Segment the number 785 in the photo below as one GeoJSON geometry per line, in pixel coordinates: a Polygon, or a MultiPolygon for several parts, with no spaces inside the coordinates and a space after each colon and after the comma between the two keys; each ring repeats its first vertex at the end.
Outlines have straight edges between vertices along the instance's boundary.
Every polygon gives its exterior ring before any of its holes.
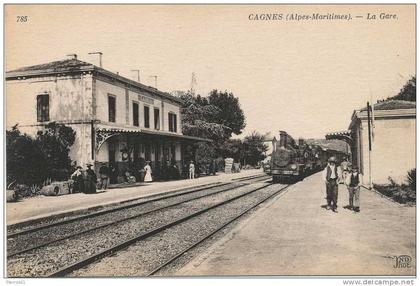
{"type": "Polygon", "coordinates": [[[15,22],[27,22],[28,20],[28,16],[17,16],[17,21],[15,22]]]}

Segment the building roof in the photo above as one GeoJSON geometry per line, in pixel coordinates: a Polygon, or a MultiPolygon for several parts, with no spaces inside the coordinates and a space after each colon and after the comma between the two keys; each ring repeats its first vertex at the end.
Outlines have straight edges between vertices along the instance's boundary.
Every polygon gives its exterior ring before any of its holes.
{"type": "MultiPolygon", "coordinates": [[[[416,118],[416,104],[415,102],[399,100],[388,100],[380,102],[374,104],[374,120],[396,118],[394,119],[403,118],[416,118]]],[[[367,120],[368,116],[366,107],[359,110],[355,110],[352,115],[351,121],[348,129],[352,130],[356,123],[360,120],[367,120]]]]}
{"type": "Polygon", "coordinates": [[[160,91],[157,89],[140,83],[114,73],[87,62],[81,61],[77,59],[64,59],[66,60],[55,61],[43,64],[24,67],[9,71],[6,72],[6,80],[23,79],[30,77],[53,75],[58,75],[70,73],[78,73],[94,71],[106,76],[111,77],[122,82],[127,83],[136,87],[153,95],[165,98],[176,102],[182,105],[183,101],[179,98],[173,96],[168,93],[160,91]]]}
{"type": "Polygon", "coordinates": [[[50,71],[60,72],[71,71],[81,71],[83,67],[90,67],[95,66],[89,63],[75,59],[67,59],[65,60],[55,61],[43,64],[28,66],[9,71],[6,73],[23,73],[29,71],[37,71],[41,73],[41,72],[50,71]]]}
{"type": "MultiPolygon", "coordinates": [[[[382,101],[374,104],[374,110],[387,110],[406,109],[411,109],[416,108],[416,104],[415,102],[400,100],[385,100],[387,101],[382,101]]],[[[360,109],[360,111],[366,111],[368,107],[363,107],[365,108],[360,109]]]]}
{"type": "Polygon", "coordinates": [[[173,138],[205,142],[213,142],[213,140],[199,137],[191,136],[175,133],[163,131],[153,130],[144,129],[136,127],[119,127],[111,126],[104,124],[99,124],[98,129],[98,131],[106,132],[121,133],[131,133],[146,134],[160,136],[173,137],[173,138]]]}

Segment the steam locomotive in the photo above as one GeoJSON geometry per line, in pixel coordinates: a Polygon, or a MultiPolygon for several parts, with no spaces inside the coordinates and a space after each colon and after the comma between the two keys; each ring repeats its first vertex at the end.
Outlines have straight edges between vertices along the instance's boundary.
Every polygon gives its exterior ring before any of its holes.
{"type": "Polygon", "coordinates": [[[280,138],[278,141],[275,137],[272,142],[273,146],[273,151],[271,156],[270,169],[269,171],[273,178],[273,182],[277,182],[283,179],[293,179],[298,180],[302,179],[306,176],[321,170],[326,166],[328,158],[331,156],[336,156],[340,162],[342,161],[347,154],[339,151],[326,149],[316,144],[307,144],[303,139],[299,139],[297,143],[286,131],[280,131],[280,138]]]}

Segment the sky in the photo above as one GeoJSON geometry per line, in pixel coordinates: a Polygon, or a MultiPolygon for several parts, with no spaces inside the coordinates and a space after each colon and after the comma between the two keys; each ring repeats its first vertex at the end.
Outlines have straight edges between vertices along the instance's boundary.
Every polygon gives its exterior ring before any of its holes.
{"type": "Polygon", "coordinates": [[[158,75],[157,86],[162,91],[187,90],[191,88],[191,78],[193,71],[197,79],[196,91],[205,96],[213,89],[231,92],[238,97],[246,117],[246,126],[241,137],[255,130],[262,133],[269,132],[278,136],[278,130],[284,130],[296,138],[324,138],[326,133],[347,129],[354,110],[365,106],[368,100],[373,101],[395,95],[415,72],[415,5],[253,5],[75,5],[5,5],[5,70],[66,59],[66,55],[76,53],[79,59],[99,65],[98,58],[87,53],[99,51],[103,52],[103,68],[135,80],[138,75],[130,70],[140,69],[141,82],[154,87],[154,75],[158,75]],[[353,19],[349,21],[335,20],[299,21],[276,20],[270,21],[249,20],[249,14],[309,14],[316,13],[352,14],[353,19]],[[379,20],[380,13],[395,14],[397,19],[379,20]],[[17,22],[17,16],[27,15],[27,22],[17,22]],[[367,13],[378,15],[376,20],[366,20],[367,13]],[[364,17],[356,19],[356,14],[364,17]]]}

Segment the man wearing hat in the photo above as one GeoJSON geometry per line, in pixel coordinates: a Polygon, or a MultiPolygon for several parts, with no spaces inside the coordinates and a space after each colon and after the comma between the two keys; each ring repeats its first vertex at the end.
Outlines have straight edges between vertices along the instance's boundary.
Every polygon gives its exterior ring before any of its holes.
{"type": "Polygon", "coordinates": [[[349,204],[348,209],[353,210],[356,212],[360,212],[360,187],[362,183],[362,176],[358,171],[358,170],[357,166],[350,166],[352,165],[348,166],[351,167],[351,171],[348,175],[346,179],[346,184],[348,188],[349,194],[349,204]]]}
{"type": "Polygon", "coordinates": [[[337,212],[338,187],[338,184],[340,176],[341,176],[339,168],[337,166],[337,161],[335,157],[331,157],[328,159],[328,163],[322,174],[322,177],[326,185],[327,201],[327,209],[332,209],[332,211],[337,212]]]}

